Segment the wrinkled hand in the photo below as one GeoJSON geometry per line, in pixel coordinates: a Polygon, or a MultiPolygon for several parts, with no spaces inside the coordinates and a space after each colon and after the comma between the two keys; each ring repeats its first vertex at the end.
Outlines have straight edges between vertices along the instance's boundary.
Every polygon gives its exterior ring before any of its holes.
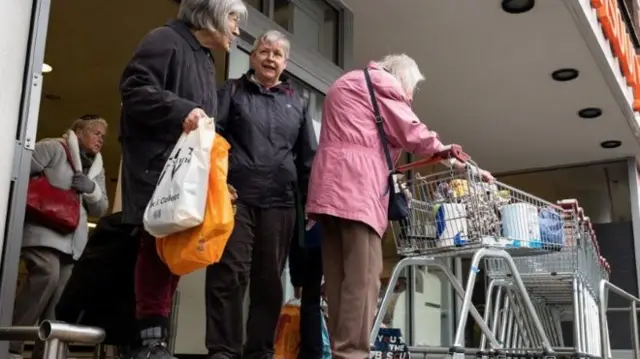
{"type": "Polygon", "coordinates": [[[316,223],[316,221],[311,219],[310,220],[306,214],[305,217],[306,222],[305,226],[305,230],[308,231],[314,227],[316,223]]]}
{"type": "Polygon", "coordinates": [[[231,198],[231,202],[234,203],[235,203],[238,197],[237,191],[232,185],[228,184],[228,190],[231,198]]]}
{"type": "Polygon", "coordinates": [[[301,299],[302,292],[302,288],[300,287],[295,287],[294,290],[294,297],[297,299],[301,299]]]}
{"type": "Polygon", "coordinates": [[[83,173],[79,173],[74,174],[72,178],[71,188],[75,190],[80,193],[90,193],[94,191],[96,184],[83,173]]]}
{"type": "Polygon", "coordinates": [[[493,175],[489,172],[485,170],[480,170],[479,173],[482,178],[487,182],[491,183],[495,181],[495,179],[493,175]]]}
{"type": "Polygon", "coordinates": [[[196,129],[197,129],[200,118],[207,117],[206,113],[200,108],[194,108],[188,115],[183,122],[182,126],[185,133],[188,133],[196,129]]]}

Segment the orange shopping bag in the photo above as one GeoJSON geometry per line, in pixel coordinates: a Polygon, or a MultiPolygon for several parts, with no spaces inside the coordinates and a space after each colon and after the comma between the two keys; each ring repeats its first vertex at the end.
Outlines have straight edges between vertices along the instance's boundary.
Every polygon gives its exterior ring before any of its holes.
{"type": "Polygon", "coordinates": [[[173,274],[182,276],[217,262],[220,260],[224,249],[234,227],[234,213],[227,184],[229,143],[222,137],[216,134],[210,156],[211,166],[209,177],[206,206],[203,223],[195,227],[164,237],[156,239],[156,247],[158,255],[167,265],[173,274]]]}
{"type": "Polygon", "coordinates": [[[274,359],[297,359],[300,348],[300,303],[296,300],[292,300],[283,306],[278,322],[276,333],[275,348],[275,352],[274,359]]]}

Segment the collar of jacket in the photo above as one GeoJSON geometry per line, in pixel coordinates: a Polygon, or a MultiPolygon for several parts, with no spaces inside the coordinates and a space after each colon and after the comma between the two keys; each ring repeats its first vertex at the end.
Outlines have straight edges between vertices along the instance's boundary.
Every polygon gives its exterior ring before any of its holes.
{"type": "MultiPolygon", "coordinates": [[[[69,130],[57,141],[59,141],[66,145],[70,153],[71,157],[71,163],[74,171],[78,172],[82,172],[82,164],[79,141],[74,131],[69,130]]],[[[100,153],[96,154],[94,159],[86,174],[90,179],[94,179],[103,169],[103,161],[102,157],[100,153]]]]}
{"type": "MultiPolygon", "coordinates": [[[[289,76],[283,72],[278,79],[282,82],[268,90],[264,90],[268,92],[270,89],[283,92],[290,95],[294,94],[294,89],[292,86],[289,76]]],[[[249,69],[242,77],[243,81],[253,86],[257,89],[262,91],[265,88],[256,80],[254,80],[255,70],[249,69]]]]}
{"type": "Polygon", "coordinates": [[[198,41],[195,36],[192,32],[190,27],[184,22],[180,20],[173,20],[164,25],[170,27],[175,30],[178,34],[186,40],[192,48],[194,50],[204,50],[209,51],[203,47],[198,41]]]}

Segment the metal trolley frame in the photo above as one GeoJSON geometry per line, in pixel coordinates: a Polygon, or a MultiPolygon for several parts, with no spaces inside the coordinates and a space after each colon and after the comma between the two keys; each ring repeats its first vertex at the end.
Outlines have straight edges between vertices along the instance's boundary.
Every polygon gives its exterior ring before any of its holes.
{"type": "Polygon", "coordinates": [[[497,338],[496,331],[487,324],[487,310],[484,319],[472,303],[472,296],[482,259],[498,259],[511,274],[509,281],[513,301],[517,301],[518,313],[527,318],[528,336],[536,339],[528,341],[545,357],[554,357],[554,349],[548,335],[547,324],[542,322],[537,306],[530,296],[513,258],[539,255],[560,250],[563,244],[530,231],[530,217],[522,213],[546,211],[553,216],[561,216],[562,208],[499,182],[488,184],[481,179],[482,172],[458,146],[452,146],[446,150],[429,159],[418,161],[398,168],[398,172],[405,172],[429,165],[443,163],[453,169],[456,161],[467,165],[457,170],[451,169],[410,179],[403,188],[410,199],[410,214],[408,218],[391,224],[398,253],[403,259],[395,266],[375,320],[370,339],[373,344],[392,296],[393,289],[404,269],[411,266],[439,267],[445,275],[462,302],[453,344],[450,348],[427,348],[426,353],[447,354],[455,358],[463,358],[471,350],[464,347],[464,331],[469,315],[476,321],[488,343],[488,349],[478,356],[502,356],[512,353],[511,348],[506,348],[497,338]],[[471,258],[471,267],[465,286],[453,275],[445,260],[454,257],[471,258]],[[509,221],[508,230],[503,229],[502,223],[507,217],[509,221]]]}
{"type": "MultiPolygon", "coordinates": [[[[609,280],[609,265],[600,254],[595,234],[590,221],[576,200],[565,200],[557,202],[563,211],[562,224],[565,244],[559,251],[532,257],[516,258],[514,261],[527,290],[534,301],[539,315],[545,325],[545,329],[557,354],[569,355],[574,358],[598,357],[603,349],[600,342],[592,339],[600,336],[598,284],[603,280],[609,280]],[[567,319],[573,322],[573,347],[565,347],[560,322],[567,319]]],[[[527,318],[522,318],[514,326],[514,318],[518,317],[517,308],[512,306],[511,273],[500,261],[489,259],[486,263],[487,274],[490,281],[487,297],[487,306],[491,309],[485,313],[485,319],[489,318],[489,311],[493,311],[491,321],[493,332],[499,331],[499,340],[507,346],[518,347],[527,347],[531,341],[526,330],[527,318]],[[505,295],[510,296],[503,301],[505,295]]],[[[518,354],[523,355],[528,354],[527,350],[519,349],[518,354]]],[[[481,343],[481,351],[487,345],[484,337],[481,343]]]]}

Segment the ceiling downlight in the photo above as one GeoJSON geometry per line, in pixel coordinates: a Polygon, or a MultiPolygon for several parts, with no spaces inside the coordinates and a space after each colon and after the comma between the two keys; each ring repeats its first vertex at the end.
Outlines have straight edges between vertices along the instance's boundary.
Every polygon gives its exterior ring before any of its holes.
{"type": "Polygon", "coordinates": [[[621,146],[622,142],[618,140],[608,140],[600,143],[600,146],[605,149],[613,149],[617,148],[621,146]]]}
{"type": "Polygon", "coordinates": [[[501,4],[502,10],[510,14],[520,14],[525,13],[533,9],[535,5],[535,0],[502,0],[501,4]]]}
{"type": "Polygon", "coordinates": [[[563,68],[552,72],[551,76],[553,80],[560,82],[565,82],[570,81],[576,79],[579,75],[579,71],[575,69],[571,68],[563,68]]]}
{"type": "Polygon", "coordinates": [[[585,119],[590,119],[597,118],[601,116],[603,112],[602,109],[594,107],[587,107],[589,108],[585,108],[578,111],[578,116],[585,119]]]}

